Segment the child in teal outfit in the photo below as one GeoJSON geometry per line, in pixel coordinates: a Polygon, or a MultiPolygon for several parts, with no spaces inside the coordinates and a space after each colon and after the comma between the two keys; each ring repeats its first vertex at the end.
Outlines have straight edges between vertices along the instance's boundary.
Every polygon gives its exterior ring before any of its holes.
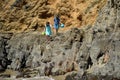
{"type": "Polygon", "coordinates": [[[49,41],[50,38],[50,35],[52,35],[51,27],[49,22],[46,22],[45,29],[45,33],[49,41]]]}

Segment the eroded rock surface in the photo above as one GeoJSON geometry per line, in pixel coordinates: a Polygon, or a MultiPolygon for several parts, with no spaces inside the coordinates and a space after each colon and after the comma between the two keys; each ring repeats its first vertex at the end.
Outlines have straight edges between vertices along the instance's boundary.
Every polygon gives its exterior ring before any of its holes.
{"type": "Polygon", "coordinates": [[[44,27],[45,22],[48,21],[53,24],[53,19],[55,14],[58,13],[61,15],[61,22],[65,24],[67,28],[70,27],[80,27],[86,25],[90,25],[94,23],[96,19],[99,9],[101,9],[102,6],[105,5],[105,4],[107,0],[84,0],[86,1],[82,0],[32,0],[34,1],[28,0],[1,0],[0,3],[0,31],[4,31],[9,32],[7,31],[16,32],[20,32],[25,31],[31,29],[39,30],[44,27]]]}
{"type": "Polygon", "coordinates": [[[40,76],[47,76],[52,75],[54,76],[63,75],[67,74],[65,80],[73,80],[77,79],[88,80],[95,78],[98,80],[100,79],[113,80],[113,78],[120,79],[120,27],[120,17],[119,19],[120,11],[119,7],[120,5],[120,1],[118,0],[108,0],[106,5],[100,10],[98,17],[95,24],[92,26],[88,26],[82,29],[73,28],[70,30],[64,33],[60,33],[57,35],[52,35],[50,41],[47,40],[46,37],[39,32],[35,31],[19,33],[13,35],[3,34],[1,32],[0,39],[0,45],[1,43],[0,50],[0,62],[1,60],[0,70],[3,70],[7,68],[15,70],[19,70],[22,74],[20,76],[18,75],[17,77],[34,77],[39,75],[40,76]],[[12,63],[7,63],[9,61],[12,63]],[[70,73],[68,74],[65,73],[70,73]],[[90,74],[91,76],[88,75],[90,74]]]}

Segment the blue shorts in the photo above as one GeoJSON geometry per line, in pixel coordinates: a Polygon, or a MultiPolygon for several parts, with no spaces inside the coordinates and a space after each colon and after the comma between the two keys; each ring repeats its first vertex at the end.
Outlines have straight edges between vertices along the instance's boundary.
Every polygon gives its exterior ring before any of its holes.
{"type": "Polygon", "coordinates": [[[56,29],[59,29],[59,24],[54,24],[54,28],[56,29]]]}

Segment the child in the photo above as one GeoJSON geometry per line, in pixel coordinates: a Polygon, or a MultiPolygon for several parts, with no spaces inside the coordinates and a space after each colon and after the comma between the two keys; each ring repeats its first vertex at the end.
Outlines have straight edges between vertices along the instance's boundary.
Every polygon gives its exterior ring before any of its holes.
{"type": "Polygon", "coordinates": [[[50,35],[52,35],[51,27],[49,22],[46,22],[45,29],[45,33],[46,35],[48,40],[50,40],[50,35]]]}
{"type": "Polygon", "coordinates": [[[60,21],[59,15],[55,15],[54,20],[54,27],[56,31],[56,35],[58,32],[60,21]]]}

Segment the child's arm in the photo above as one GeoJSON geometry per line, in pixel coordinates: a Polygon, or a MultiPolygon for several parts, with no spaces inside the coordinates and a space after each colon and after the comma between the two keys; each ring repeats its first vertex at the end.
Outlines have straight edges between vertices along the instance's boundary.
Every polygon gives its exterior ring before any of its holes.
{"type": "Polygon", "coordinates": [[[53,25],[50,24],[50,27],[53,28],[54,28],[53,25]]]}

